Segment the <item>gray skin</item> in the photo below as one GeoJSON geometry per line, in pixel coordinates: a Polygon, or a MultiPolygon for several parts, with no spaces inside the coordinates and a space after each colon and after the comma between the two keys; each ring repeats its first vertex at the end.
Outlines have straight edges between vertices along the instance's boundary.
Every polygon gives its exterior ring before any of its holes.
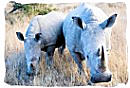
{"type": "Polygon", "coordinates": [[[62,54],[65,47],[65,42],[62,30],[63,21],[65,17],[63,13],[53,11],[45,15],[40,15],[33,17],[26,32],[26,37],[24,38],[23,34],[19,32],[16,32],[18,39],[24,42],[24,50],[26,58],[27,68],[27,73],[28,75],[32,75],[36,74],[39,64],[38,66],[41,56],[41,51],[45,51],[46,53],[45,57],[46,59],[46,63],[47,67],[51,67],[53,64],[53,55],[56,47],[57,49],[58,47],[59,54],[62,54]]]}
{"type": "Polygon", "coordinates": [[[117,16],[117,14],[113,14],[112,16],[108,17],[106,15],[102,10],[96,7],[88,5],[83,3],[84,4],[82,4],[69,13],[65,20],[63,24],[63,32],[65,39],[66,44],[68,49],[69,49],[70,53],[72,56],[77,65],[78,65],[79,71],[83,71],[82,64],[82,62],[84,59],[87,64],[87,66],[90,70],[90,74],[91,78],[90,82],[96,83],[97,82],[107,82],[111,80],[112,75],[108,68],[108,56],[107,51],[111,49],[110,44],[111,29],[110,29],[114,23],[117,16]]]}

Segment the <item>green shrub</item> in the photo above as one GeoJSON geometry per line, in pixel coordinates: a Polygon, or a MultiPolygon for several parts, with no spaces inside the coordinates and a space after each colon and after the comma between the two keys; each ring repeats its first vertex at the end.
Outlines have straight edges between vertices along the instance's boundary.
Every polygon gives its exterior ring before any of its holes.
{"type": "Polygon", "coordinates": [[[12,12],[18,10],[22,11],[25,15],[43,15],[55,10],[57,10],[57,9],[50,5],[51,6],[44,4],[37,4],[39,3],[28,4],[14,3],[13,7],[15,8],[12,10],[12,12]]]}

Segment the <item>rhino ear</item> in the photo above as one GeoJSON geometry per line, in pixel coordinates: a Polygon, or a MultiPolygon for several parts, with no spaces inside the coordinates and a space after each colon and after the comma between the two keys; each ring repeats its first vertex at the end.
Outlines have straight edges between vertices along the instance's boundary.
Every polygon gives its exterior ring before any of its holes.
{"type": "Polygon", "coordinates": [[[82,29],[84,29],[86,25],[84,22],[85,21],[81,21],[83,20],[79,17],[72,17],[73,22],[82,29]]]}
{"type": "Polygon", "coordinates": [[[40,40],[42,33],[37,33],[36,35],[35,33],[35,38],[33,39],[37,42],[40,40]]]}
{"type": "Polygon", "coordinates": [[[111,27],[115,22],[117,15],[118,14],[114,14],[111,16],[99,25],[104,29],[108,27],[111,27]]]}
{"type": "Polygon", "coordinates": [[[16,34],[19,40],[24,41],[24,37],[22,33],[18,32],[16,32],[16,34]]]}

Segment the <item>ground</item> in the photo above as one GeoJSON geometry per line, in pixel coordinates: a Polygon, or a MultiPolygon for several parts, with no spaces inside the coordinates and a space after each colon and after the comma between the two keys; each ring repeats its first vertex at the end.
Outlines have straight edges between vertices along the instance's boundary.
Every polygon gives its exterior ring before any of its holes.
{"type": "MultiPolygon", "coordinates": [[[[6,30],[5,39],[5,63],[6,67],[5,82],[12,85],[31,85],[52,86],[76,86],[87,85],[86,79],[83,75],[79,75],[77,72],[77,66],[73,60],[67,49],[66,48],[63,57],[59,57],[58,53],[56,48],[56,50],[54,56],[54,65],[52,69],[45,69],[46,67],[44,63],[45,63],[44,52],[42,52],[42,60],[40,64],[41,69],[39,74],[37,76],[33,77],[29,77],[25,74],[26,66],[24,52],[24,46],[23,42],[19,41],[16,36],[16,32],[19,31],[25,34],[27,28],[29,24],[30,20],[34,15],[34,14],[25,15],[21,10],[18,10],[12,13],[8,13],[10,12],[12,8],[12,4],[8,3],[5,9],[5,18],[6,22],[5,26],[6,30]]],[[[94,5],[102,9],[108,16],[112,15],[112,13],[117,13],[118,15],[116,23],[112,29],[112,34],[111,38],[112,50],[110,51],[109,60],[109,66],[110,70],[112,73],[112,81],[107,83],[98,83],[94,85],[109,86],[115,86],[119,84],[120,83],[124,83],[125,85],[128,81],[128,74],[127,70],[128,66],[127,50],[126,33],[126,24],[127,26],[126,19],[127,21],[126,12],[126,7],[125,3],[88,3],[94,5]]],[[[70,11],[76,7],[80,3],[76,3],[74,4],[62,4],[50,5],[48,6],[52,6],[57,9],[55,10],[61,11],[67,14],[70,11]]],[[[41,8],[41,6],[38,7],[41,8]]]]}

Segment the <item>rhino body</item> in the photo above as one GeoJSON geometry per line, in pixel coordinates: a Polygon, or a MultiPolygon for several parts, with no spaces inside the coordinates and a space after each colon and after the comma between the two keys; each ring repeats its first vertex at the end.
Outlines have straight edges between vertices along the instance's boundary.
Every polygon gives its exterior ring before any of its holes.
{"type": "Polygon", "coordinates": [[[64,21],[65,15],[63,13],[59,12],[54,12],[54,11],[44,15],[39,15],[32,18],[32,20],[31,20],[25,35],[25,39],[21,32],[16,32],[17,36],[19,40],[24,41],[24,47],[26,59],[27,65],[27,74],[31,75],[35,73],[36,73],[37,67],[39,63],[41,56],[41,51],[45,51],[46,52],[45,59],[46,57],[46,62],[47,66],[52,66],[53,62],[53,55],[56,47],[57,48],[58,48],[59,53],[62,54],[65,47],[65,43],[63,34],[62,29],[63,19],[64,21]]]}
{"type": "Polygon", "coordinates": [[[46,15],[39,15],[34,17],[31,21],[26,33],[26,37],[32,37],[30,36],[34,37],[36,35],[34,34],[41,33],[42,33],[41,37],[42,45],[41,43],[41,48],[45,48],[47,46],[56,45],[54,46],[58,47],[62,45],[64,41],[61,41],[63,38],[64,40],[62,30],[62,25],[64,18],[64,14],[60,12],[54,12],[54,11],[46,15]]]}
{"type": "Polygon", "coordinates": [[[110,45],[110,41],[111,31],[110,27],[114,24],[117,14],[113,14],[112,16],[108,17],[107,16],[102,10],[96,7],[95,7],[84,3],[80,5],[68,14],[68,15],[65,19],[64,23],[63,24],[63,32],[65,39],[66,44],[70,52],[70,53],[78,66],[80,71],[82,71],[82,61],[85,60],[90,71],[91,80],[93,83],[98,82],[106,82],[110,81],[112,76],[111,73],[108,68],[108,64],[107,59],[108,61],[107,51],[111,48],[110,45]]]}

